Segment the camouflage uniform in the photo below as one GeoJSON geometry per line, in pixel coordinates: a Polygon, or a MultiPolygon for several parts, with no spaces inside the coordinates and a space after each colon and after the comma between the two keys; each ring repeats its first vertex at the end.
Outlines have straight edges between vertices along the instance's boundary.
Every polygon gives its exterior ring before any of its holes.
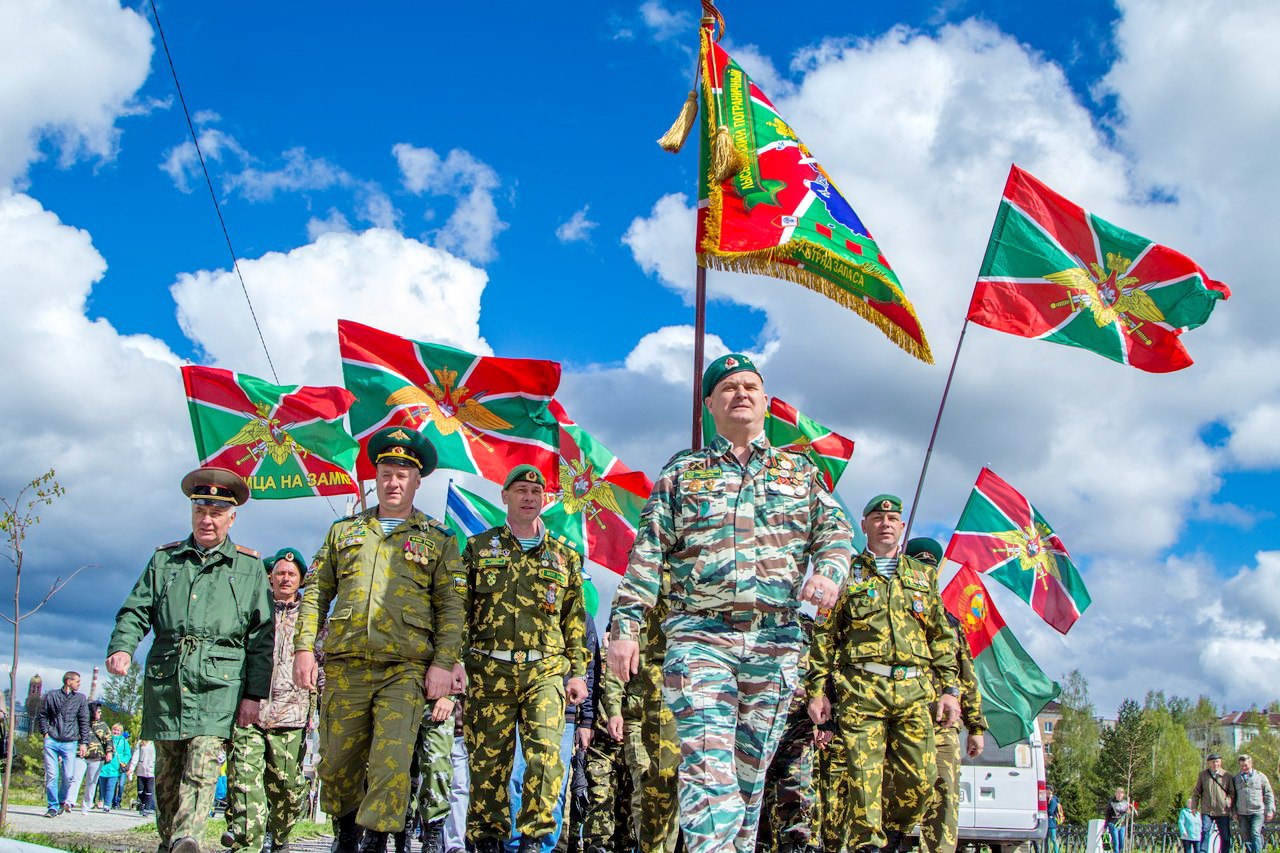
{"type": "MultiPolygon", "coordinates": [[[[921,848],[928,853],[955,853],[957,846],[958,812],[958,774],[963,751],[959,727],[949,727],[936,730],[938,773],[934,797],[921,823],[921,848]]],[[[955,624],[961,707],[961,722],[970,735],[982,735],[987,727],[983,713],[981,696],[967,640],[959,625],[955,624]]]]}
{"type": "Polygon", "coordinates": [[[295,641],[295,651],[314,651],[318,627],[328,612],[325,652],[325,687],[321,699],[320,775],[322,809],[341,818],[356,810],[356,824],[379,833],[401,830],[410,800],[409,768],[424,707],[424,681],[429,665],[450,670],[461,652],[464,580],[455,539],[445,526],[416,510],[389,534],[384,534],[376,507],[334,523],[316,556],[300,610],[295,641]]]}
{"type": "Polygon", "coordinates": [[[937,772],[934,733],[929,704],[935,697],[934,680],[943,687],[955,688],[958,680],[954,635],[936,589],[935,570],[909,557],[900,557],[892,580],[879,573],[873,555],[866,551],[853,561],[850,582],[830,616],[816,628],[806,688],[810,695],[819,695],[831,684],[834,689],[833,713],[844,745],[845,771],[849,776],[848,797],[838,811],[823,815],[825,833],[828,817],[842,830],[849,849],[886,846],[885,827],[912,827],[919,822],[928,806],[937,772]]]}
{"type": "Polygon", "coordinates": [[[816,750],[814,765],[814,783],[816,798],[815,822],[822,851],[838,853],[843,850],[845,828],[840,822],[849,797],[850,776],[844,742],[832,722],[822,727],[836,732],[822,749],[816,750]]]}
{"type": "Polygon", "coordinates": [[[662,574],[671,573],[670,612],[662,627],[669,642],[663,665],[663,696],[674,715],[682,753],[678,776],[680,823],[689,853],[753,852],[765,773],[783,729],[792,694],[798,681],[797,661],[803,641],[796,615],[800,589],[811,557],[815,572],[841,585],[848,568],[851,532],[843,512],[822,486],[816,467],[807,457],[771,447],[763,433],[752,441],[746,465],[739,462],[728,440],[718,435],[706,449],[680,453],[664,467],[645,508],[629,565],[614,602],[613,639],[641,640],[645,612],[658,602],[662,574]]]}
{"type": "Polygon", "coordinates": [[[132,653],[149,630],[155,633],[144,671],[144,705],[140,738],[156,742],[155,790],[161,850],[183,837],[200,838],[211,807],[220,765],[217,756],[231,732],[241,698],[262,699],[270,694],[274,628],[270,592],[259,553],[234,544],[229,538],[202,554],[191,537],[159,547],[117,615],[107,654],[132,653]]]}
{"type": "Polygon", "coordinates": [[[680,751],[674,715],[664,700],[662,692],[663,683],[662,662],[666,652],[666,639],[662,631],[662,624],[668,612],[668,599],[660,598],[657,604],[647,612],[642,659],[634,683],[637,687],[639,710],[639,735],[645,759],[638,775],[639,799],[639,813],[636,822],[639,853],[673,853],[679,839],[679,807],[675,783],[680,760],[680,751]]]}
{"type": "MultiPolygon", "coordinates": [[[[767,775],[757,842],[757,851],[779,850],[784,851],[807,849],[815,836],[813,829],[816,822],[816,794],[814,786],[814,726],[808,714],[807,699],[804,689],[800,687],[794,695],[785,728],[767,775]]],[[[801,612],[800,619],[807,638],[811,639],[813,619],[801,612]]],[[[800,669],[803,674],[808,670],[808,652],[801,655],[800,669]]]]}
{"type": "MultiPolygon", "coordinates": [[[[587,751],[588,805],[582,835],[584,847],[588,850],[618,850],[634,848],[634,836],[630,816],[630,798],[623,796],[623,782],[629,779],[622,742],[613,740],[607,729],[608,719],[622,714],[623,685],[607,667],[602,667],[597,676],[599,700],[592,743],[587,751]],[[625,846],[618,846],[619,835],[627,839],[625,846]]],[[[630,794],[630,785],[626,785],[626,793],[630,794]]]]}
{"type": "Polygon", "coordinates": [[[807,849],[814,835],[816,796],[814,786],[813,724],[808,715],[807,702],[798,690],[797,696],[788,715],[786,727],[768,771],[760,818],[760,829],[757,839],[757,851],[807,849]]]}
{"type": "Polygon", "coordinates": [[[441,722],[431,720],[432,703],[426,703],[417,745],[417,761],[421,779],[418,790],[417,803],[418,814],[424,826],[442,820],[448,816],[450,808],[449,794],[453,779],[452,751],[454,742],[455,723],[452,716],[441,722]]]}
{"type": "Polygon", "coordinates": [[[311,697],[309,691],[295,687],[293,680],[293,648],[300,596],[292,601],[275,603],[275,646],[270,697],[260,705],[258,725],[234,728],[228,762],[227,830],[234,840],[232,850],[259,850],[268,830],[277,845],[287,842],[303,806],[308,787],[302,773],[302,759],[305,752],[305,728],[309,720],[311,697]]]}
{"type": "Polygon", "coordinates": [[[559,750],[565,724],[565,676],[585,678],[590,659],[587,649],[580,556],[570,547],[546,537],[527,553],[506,526],[491,529],[469,539],[462,558],[466,567],[469,690],[463,725],[473,783],[467,825],[468,841],[507,838],[509,827],[509,800],[506,786],[512,771],[517,723],[526,766],[520,812],[515,826],[517,837],[542,839],[555,833],[554,810],[566,776],[559,750]]]}

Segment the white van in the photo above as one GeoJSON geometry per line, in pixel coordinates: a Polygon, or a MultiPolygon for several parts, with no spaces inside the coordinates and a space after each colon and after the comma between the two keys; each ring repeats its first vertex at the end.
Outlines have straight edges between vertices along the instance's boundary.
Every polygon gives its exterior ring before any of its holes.
{"type": "MultiPolygon", "coordinates": [[[[1044,750],[1039,731],[1033,728],[1031,739],[1000,748],[988,733],[982,754],[976,759],[963,758],[959,778],[959,802],[958,845],[987,845],[993,853],[1026,853],[1035,841],[1042,850],[1047,831],[1047,800],[1044,750]]],[[[962,733],[961,744],[966,743],[967,733],[962,733]]]]}

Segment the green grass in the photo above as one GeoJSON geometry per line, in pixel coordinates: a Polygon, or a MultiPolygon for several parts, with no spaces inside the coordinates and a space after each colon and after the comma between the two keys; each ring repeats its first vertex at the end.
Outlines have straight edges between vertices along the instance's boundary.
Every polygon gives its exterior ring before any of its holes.
{"type": "MultiPolygon", "coordinates": [[[[330,834],[331,829],[328,825],[302,820],[297,823],[291,835],[292,840],[300,840],[314,838],[330,834]]],[[[208,842],[216,845],[226,828],[226,820],[220,816],[209,819],[206,823],[201,842],[208,842]]],[[[129,828],[126,832],[132,835],[144,835],[154,839],[158,839],[154,823],[149,822],[129,828]]]]}
{"type": "Polygon", "coordinates": [[[34,833],[24,832],[22,833],[8,834],[4,837],[14,840],[59,849],[73,853],[99,853],[99,848],[92,847],[87,844],[75,843],[68,844],[65,840],[41,833],[34,833]]]}

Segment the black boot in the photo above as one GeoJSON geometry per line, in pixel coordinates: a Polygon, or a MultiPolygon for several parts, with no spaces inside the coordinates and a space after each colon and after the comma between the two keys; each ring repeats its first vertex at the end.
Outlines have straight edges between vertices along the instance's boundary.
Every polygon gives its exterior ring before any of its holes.
{"type": "Polygon", "coordinates": [[[439,819],[427,824],[423,827],[422,844],[422,849],[423,853],[443,853],[443,833],[444,819],[439,819]]]}
{"type": "Polygon", "coordinates": [[[393,842],[393,849],[394,853],[409,853],[410,839],[408,830],[402,830],[393,834],[392,838],[393,842]]]}
{"type": "Polygon", "coordinates": [[[904,839],[904,833],[899,830],[888,830],[886,833],[886,844],[882,849],[882,853],[896,853],[900,848],[904,839]]]}
{"type": "Polygon", "coordinates": [[[334,819],[334,832],[335,838],[331,848],[331,853],[359,853],[363,829],[356,822],[356,816],[354,811],[334,819]]]}
{"type": "Polygon", "coordinates": [[[359,849],[359,853],[385,853],[389,833],[365,829],[363,839],[360,844],[359,849]]]}
{"type": "Polygon", "coordinates": [[[522,836],[520,840],[517,853],[540,853],[542,841],[540,838],[534,838],[526,836],[522,836]]]}
{"type": "Polygon", "coordinates": [[[474,853],[503,853],[503,844],[502,840],[493,838],[484,838],[476,841],[474,845],[474,853]]]}

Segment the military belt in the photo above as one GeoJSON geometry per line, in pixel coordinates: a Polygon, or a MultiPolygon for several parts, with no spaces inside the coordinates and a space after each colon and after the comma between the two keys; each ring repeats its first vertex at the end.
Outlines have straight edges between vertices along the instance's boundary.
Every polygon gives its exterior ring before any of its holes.
{"type": "Polygon", "coordinates": [[[521,663],[539,661],[550,654],[539,650],[500,650],[474,649],[472,650],[497,660],[508,662],[521,663]]]}
{"type": "Polygon", "coordinates": [[[790,623],[796,619],[794,610],[787,608],[775,610],[762,610],[738,611],[727,609],[719,610],[685,607],[674,603],[670,613],[717,620],[736,630],[755,630],[762,627],[776,627],[790,623]]]}
{"type": "Polygon", "coordinates": [[[889,666],[870,662],[862,662],[851,665],[855,668],[874,674],[890,678],[895,681],[900,681],[915,678],[922,674],[922,669],[918,667],[911,667],[900,665],[889,666]]]}

